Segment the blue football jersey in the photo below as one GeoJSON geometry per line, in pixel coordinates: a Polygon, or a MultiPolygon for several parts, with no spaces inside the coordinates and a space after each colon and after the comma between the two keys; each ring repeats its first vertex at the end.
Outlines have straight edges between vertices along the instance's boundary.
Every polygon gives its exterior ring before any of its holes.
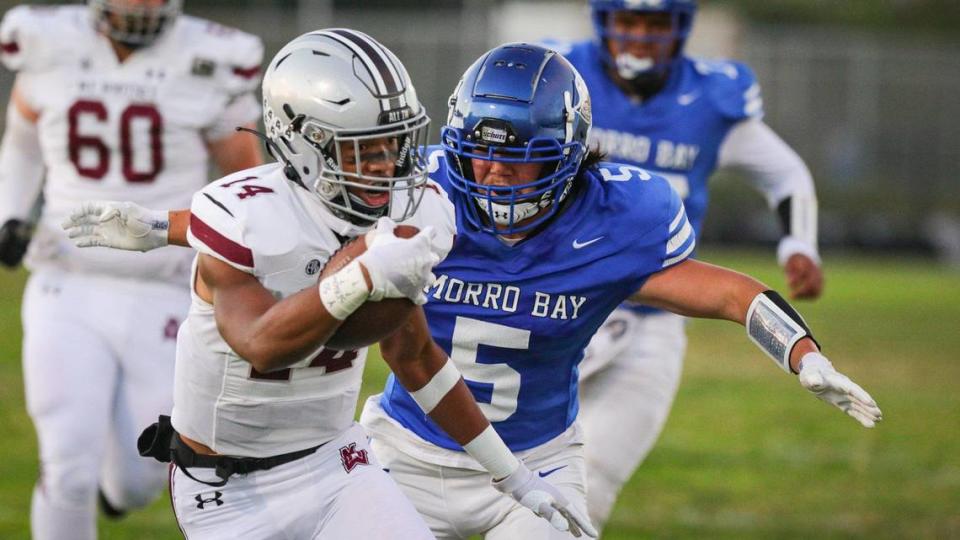
{"type": "MultiPolygon", "coordinates": [[[[447,180],[443,154],[437,147],[431,151],[431,178],[453,195],[457,213],[457,236],[451,253],[433,270],[439,279],[427,294],[426,314],[432,338],[450,355],[487,417],[513,452],[530,448],[556,437],[569,427],[577,415],[578,366],[588,341],[616,306],[640,287],[651,274],[685,260],[694,249],[695,235],[678,196],[665,179],[633,167],[608,162],[588,169],[576,179],[576,186],[561,214],[536,234],[511,247],[494,235],[474,230],[465,222],[463,204],[471,204],[447,180]]],[[[389,379],[380,405],[390,416],[422,438],[447,449],[462,449],[429,419],[392,375],[389,379]]]]}
{"type": "Polygon", "coordinates": [[[584,41],[572,45],[548,44],[568,59],[583,76],[592,99],[593,124],[589,145],[598,147],[612,161],[634,165],[659,174],[668,179],[683,199],[688,216],[699,235],[708,203],[708,179],[716,167],[719,149],[730,128],[740,121],[763,114],[760,90],[753,73],[746,64],[730,61],[703,60],[686,57],[681,58],[662,90],[644,102],[639,102],[624,93],[606,73],[595,41],[584,41]]]}

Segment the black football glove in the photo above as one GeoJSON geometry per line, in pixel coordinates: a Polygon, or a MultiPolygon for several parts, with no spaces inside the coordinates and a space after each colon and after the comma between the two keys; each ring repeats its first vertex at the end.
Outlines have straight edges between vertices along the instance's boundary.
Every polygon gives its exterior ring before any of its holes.
{"type": "Polygon", "coordinates": [[[0,264],[12,269],[19,265],[26,251],[32,235],[32,228],[30,224],[18,219],[9,219],[0,228],[0,264]]]}

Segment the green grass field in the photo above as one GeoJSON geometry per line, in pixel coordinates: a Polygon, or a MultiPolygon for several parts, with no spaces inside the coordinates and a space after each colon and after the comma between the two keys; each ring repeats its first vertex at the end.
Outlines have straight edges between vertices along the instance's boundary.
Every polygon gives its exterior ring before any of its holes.
{"type": "MultiPolygon", "coordinates": [[[[820,303],[798,305],[836,366],[871,392],[886,413],[884,423],[869,431],[806,393],[751,345],[738,325],[713,321],[695,321],[689,326],[690,344],[683,382],[665,432],[645,464],[626,487],[604,538],[616,539],[662,537],[719,538],[960,538],[960,293],[960,275],[919,260],[826,257],[827,291],[820,303]]],[[[24,411],[20,364],[19,300],[24,275],[0,273],[0,512],[0,539],[28,538],[29,494],[36,475],[36,445],[33,429],[24,411]]],[[[163,499],[119,523],[101,522],[102,539],[163,539],[179,537],[168,503],[163,499]]],[[[783,281],[769,254],[707,252],[702,257],[752,274],[782,289],[783,281]]],[[[365,395],[378,390],[386,374],[382,362],[370,359],[365,380],[365,395]]]]}

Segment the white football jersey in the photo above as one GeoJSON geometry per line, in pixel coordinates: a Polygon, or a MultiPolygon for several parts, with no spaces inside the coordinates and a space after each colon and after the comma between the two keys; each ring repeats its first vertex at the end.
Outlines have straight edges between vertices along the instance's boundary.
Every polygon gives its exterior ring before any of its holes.
{"type": "MultiPolygon", "coordinates": [[[[288,369],[261,374],[232,350],[217,330],[213,307],[194,293],[188,317],[179,330],[172,423],[179,432],[223,454],[262,457],[300,450],[325,443],[352,424],[357,403],[366,350],[342,351],[319,349],[288,369]]],[[[316,288],[321,268],[347,237],[356,236],[361,230],[331,214],[317,196],[287,180],[280,165],[275,163],[235,173],[211,184],[193,196],[188,240],[200,253],[212,256],[254,276],[279,299],[309,288],[316,288]]],[[[454,207],[440,187],[429,183],[417,212],[406,223],[422,228],[432,224],[444,257],[452,246],[455,230],[454,207]]]]}
{"type": "Polygon", "coordinates": [[[96,32],[86,6],[20,6],[9,11],[0,24],[0,58],[7,67],[18,72],[18,91],[39,115],[38,132],[46,170],[45,207],[26,262],[33,267],[52,265],[70,270],[150,280],[188,283],[190,253],[170,247],[143,254],[101,248],[75,249],[59,224],[80,201],[99,199],[128,200],[153,208],[182,208],[189,204],[190,196],[208,182],[208,155],[206,144],[232,135],[234,127],[256,121],[260,109],[255,94],[264,46],[258,37],[184,14],[150,46],[134,52],[124,63],[119,62],[109,40],[96,32]]]}

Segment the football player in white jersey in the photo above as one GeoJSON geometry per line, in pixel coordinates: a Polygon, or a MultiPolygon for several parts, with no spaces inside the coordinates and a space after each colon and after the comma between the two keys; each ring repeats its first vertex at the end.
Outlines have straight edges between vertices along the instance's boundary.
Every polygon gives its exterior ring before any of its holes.
{"type": "MultiPolygon", "coordinates": [[[[401,63],[391,52],[365,34],[341,28],[306,33],[283,48],[269,65],[263,80],[264,122],[271,152],[280,162],[239,172],[209,185],[194,196],[190,211],[189,244],[196,249],[192,310],[179,332],[173,416],[149,428],[142,438],[144,454],[172,462],[171,491],[178,523],[189,538],[433,538],[425,522],[371,453],[365,432],[353,421],[366,350],[329,350],[322,346],[350,314],[366,301],[403,297],[425,303],[424,287],[434,282],[431,268],[451,249],[456,228],[453,206],[440,186],[427,182],[423,150],[429,121],[401,63]],[[333,275],[316,282],[321,267],[348,238],[366,234],[367,251],[333,275]],[[393,236],[394,219],[417,226],[421,232],[409,240],[393,236]]],[[[512,488],[504,491],[560,529],[578,532],[587,521],[557,490],[517,460],[487,421],[452,362],[431,340],[420,308],[404,329],[381,343],[385,350],[403,351],[408,336],[425,339],[426,348],[392,355],[391,369],[419,406],[496,479],[512,488]]],[[[96,201],[82,206],[65,224],[82,245],[106,245],[148,249],[129,234],[131,207],[96,201]]],[[[142,231],[164,244],[167,230],[142,231]]]]}
{"type": "Polygon", "coordinates": [[[206,184],[210,159],[226,174],[262,162],[258,141],[233,129],[254,123],[260,107],[253,93],[262,59],[262,43],[254,36],[181,14],[180,0],[91,0],[87,6],[19,6],[6,13],[0,26],[0,61],[17,73],[0,152],[0,259],[10,267],[18,264],[29,239],[27,218],[42,186],[45,202],[26,259],[31,272],[23,304],[23,359],[27,407],[37,431],[42,472],[33,493],[31,520],[34,538],[94,538],[98,485],[103,502],[119,510],[140,507],[154,498],[165,481],[164,467],[137,456],[135,440],[144,425],[171,408],[176,331],[190,303],[186,282],[191,258],[180,250],[160,250],[146,255],[75,248],[59,226],[70,208],[85,199],[119,197],[152,204],[186,205],[192,193],[206,184]]]}

